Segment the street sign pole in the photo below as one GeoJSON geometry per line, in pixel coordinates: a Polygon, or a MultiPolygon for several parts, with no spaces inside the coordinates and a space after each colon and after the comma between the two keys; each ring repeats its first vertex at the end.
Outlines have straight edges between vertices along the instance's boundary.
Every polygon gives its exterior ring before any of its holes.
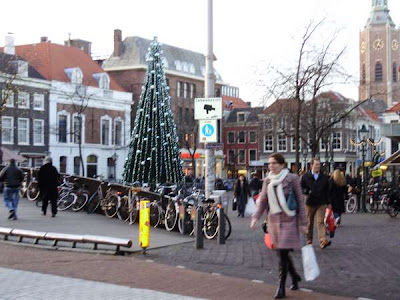
{"type": "MultiPolygon", "coordinates": [[[[214,82],[213,59],[213,0],[208,0],[208,23],[207,30],[208,28],[207,41],[206,69],[205,80],[205,97],[209,98],[214,96],[214,82]]],[[[215,148],[209,149],[206,148],[205,152],[206,156],[205,189],[205,194],[208,199],[213,189],[215,180],[215,148]]]]}

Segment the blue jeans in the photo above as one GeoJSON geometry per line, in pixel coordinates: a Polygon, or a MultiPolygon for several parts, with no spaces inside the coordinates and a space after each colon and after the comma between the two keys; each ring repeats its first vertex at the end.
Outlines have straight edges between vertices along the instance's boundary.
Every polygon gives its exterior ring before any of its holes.
{"type": "Polygon", "coordinates": [[[15,188],[5,187],[3,192],[3,196],[6,207],[10,210],[8,211],[14,211],[14,216],[17,217],[17,210],[19,199],[19,192],[20,188],[15,188]]]}

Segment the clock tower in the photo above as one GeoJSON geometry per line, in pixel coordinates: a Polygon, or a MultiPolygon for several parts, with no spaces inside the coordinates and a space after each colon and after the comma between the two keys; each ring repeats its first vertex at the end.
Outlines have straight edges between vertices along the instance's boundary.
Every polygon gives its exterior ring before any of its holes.
{"type": "Polygon", "coordinates": [[[372,8],[364,30],[360,32],[360,72],[359,95],[359,100],[364,100],[369,98],[377,100],[383,100],[389,108],[400,101],[400,51],[399,47],[400,37],[400,29],[396,29],[395,24],[390,16],[388,6],[388,0],[372,0],[372,8]]]}

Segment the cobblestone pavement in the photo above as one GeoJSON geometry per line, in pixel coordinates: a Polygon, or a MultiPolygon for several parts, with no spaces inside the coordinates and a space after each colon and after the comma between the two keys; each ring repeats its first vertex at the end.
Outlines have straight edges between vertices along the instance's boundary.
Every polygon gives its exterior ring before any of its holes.
{"type": "MultiPolygon", "coordinates": [[[[8,269],[0,269],[0,299],[115,299],[123,299],[127,292],[131,294],[131,299],[135,299],[137,290],[125,289],[121,286],[147,290],[149,296],[139,299],[165,299],[150,291],[155,291],[184,296],[217,300],[245,300],[249,299],[258,300],[272,299],[276,289],[275,286],[243,279],[185,269],[181,266],[170,266],[163,264],[159,264],[151,260],[143,260],[130,256],[119,256],[81,253],[77,252],[53,251],[0,243],[0,267],[8,269]],[[9,269],[29,271],[36,273],[16,273],[9,269]],[[38,273],[57,275],[61,277],[42,276],[38,273]],[[75,278],[83,280],[74,281],[68,278],[75,278]],[[94,297],[104,292],[109,294],[94,297]],[[107,286],[100,283],[111,283],[107,286]],[[32,297],[39,294],[38,298],[32,297]],[[48,294],[52,298],[46,298],[48,294]],[[50,282],[46,279],[50,277],[50,282]]],[[[345,300],[350,298],[338,297],[300,291],[287,291],[289,299],[326,300],[345,300]]]]}
{"type": "MultiPolygon", "coordinates": [[[[314,244],[318,261],[321,271],[321,276],[313,282],[301,282],[301,287],[329,294],[387,300],[400,299],[400,286],[399,282],[400,274],[400,234],[400,218],[392,219],[386,214],[379,213],[375,215],[367,214],[353,214],[343,215],[342,225],[338,229],[330,247],[320,250],[314,237],[314,244]]],[[[278,261],[276,255],[265,247],[263,243],[263,234],[261,230],[250,231],[249,226],[250,218],[239,219],[231,211],[229,215],[233,225],[232,235],[225,245],[219,245],[214,241],[205,241],[204,250],[195,250],[192,244],[187,244],[168,247],[151,251],[149,256],[157,262],[174,265],[179,264],[191,269],[210,272],[217,272],[225,275],[243,278],[261,280],[271,284],[277,284],[277,269],[278,261]]],[[[301,270],[301,255],[299,251],[294,251],[293,256],[297,268],[301,270]]]]}
{"type": "MultiPolygon", "coordinates": [[[[112,219],[107,218],[103,215],[97,214],[89,214],[82,212],[63,211],[59,212],[55,218],[51,218],[49,210],[47,216],[42,216],[40,208],[36,207],[35,203],[24,198],[19,201],[18,216],[20,218],[16,221],[7,219],[8,213],[1,198],[0,207],[0,227],[6,227],[51,232],[75,234],[88,234],[132,239],[133,245],[129,250],[136,251],[141,250],[138,242],[139,230],[137,224],[130,225],[116,218],[112,219]]],[[[150,240],[150,245],[149,249],[159,247],[181,243],[193,240],[191,237],[183,236],[176,232],[167,232],[163,229],[159,228],[151,229],[150,240]]],[[[99,248],[109,249],[110,248],[101,244],[99,248]]],[[[80,244],[80,247],[90,247],[93,245],[86,245],[80,244]]],[[[40,241],[41,244],[51,244],[50,242],[40,241]]],[[[61,246],[66,243],[60,243],[61,246]]]]}
{"type": "Polygon", "coordinates": [[[118,299],[122,300],[135,299],[148,300],[152,299],[169,300],[177,299],[184,300],[196,300],[201,298],[195,298],[143,289],[132,288],[124,286],[79,279],[70,278],[59,276],[2,268],[0,268],[0,286],[1,292],[0,299],[41,300],[72,299],[118,299]]]}

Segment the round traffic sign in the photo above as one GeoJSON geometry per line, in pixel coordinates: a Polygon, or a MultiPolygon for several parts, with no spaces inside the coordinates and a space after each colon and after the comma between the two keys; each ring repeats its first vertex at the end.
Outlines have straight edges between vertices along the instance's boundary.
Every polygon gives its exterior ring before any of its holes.
{"type": "Polygon", "coordinates": [[[205,124],[202,129],[202,132],[204,136],[209,137],[213,135],[215,130],[213,126],[210,124],[205,124]]]}

